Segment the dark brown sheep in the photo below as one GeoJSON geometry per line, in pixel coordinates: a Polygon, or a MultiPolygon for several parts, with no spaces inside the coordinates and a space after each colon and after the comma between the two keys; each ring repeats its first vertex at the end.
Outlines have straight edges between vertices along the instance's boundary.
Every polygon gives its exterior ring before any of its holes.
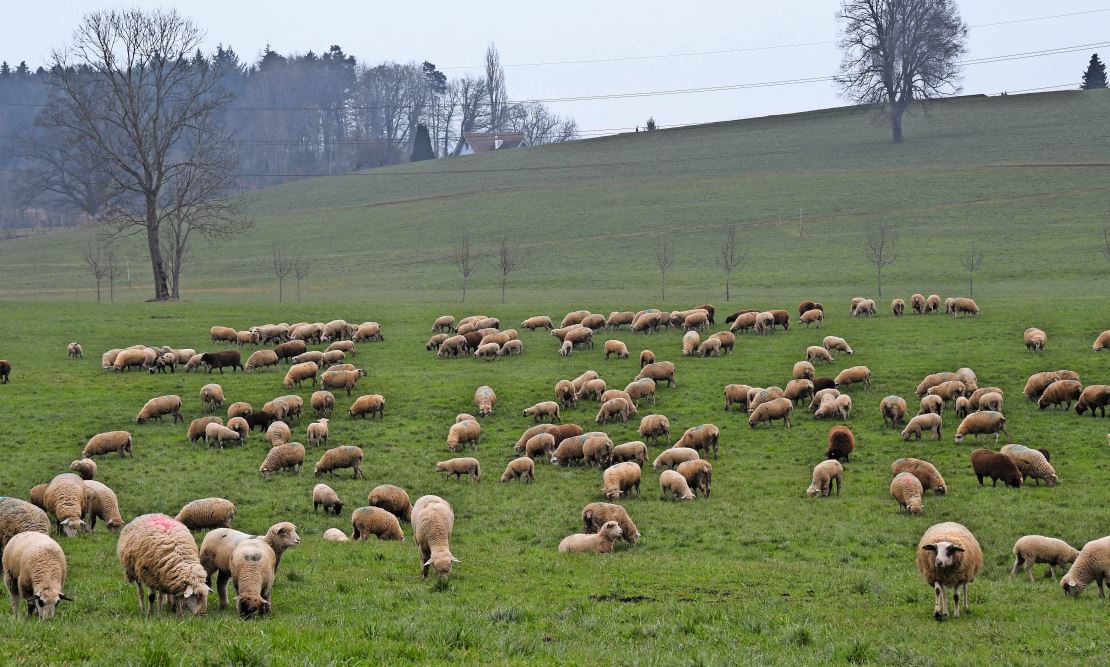
{"type": "Polygon", "coordinates": [[[8,384],[11,370],[11,363],[7,360],[0,360],[0,384],[8,384]]]}
{"type": "Polygon", "coordinates": [[[225,351],[203,353],[201,356],[201,362],[207,366],[209,374],[214,369],[219,369],[222,375],[224,367],[229,367],[233,369],[245,370],[241,360],[241,354],[239,350],[223,350],[225,351]]]}
{"type": "Polygon", "coordinates": [[[854,448],[854,436],[851,430],[846,426],[842,425],[838,425],[831,428],[828,434],[828,444],[826,456],[828,459],[845,460],[850,460],[850,456],[854,448]]]}
{"type": "Polygon", "coordinates": [[[971,460],[974,472],[978,479],[980,485],[983,485],[983,479],[989,476],[992,480],[992,486],[996,486],[998,480],[1002,480],[1006,486],[1017,488],[1023,485],[1023,477],[1017,466],[1011,458],[1003,454],[985,449],[976,449],[971,454],[971,460]]]}
{"type": "Polygon", "coordinates": [[[814,393],[826,389],[836,388],[835,380],[833,378],[823,377],[813,378],[813,385],[814,393]]]}
{"type": "Polygon", "coordinates": [[[301,340],[292,340],[278,345],[273,349],[279,360],[286,360],[291,362],[293,358],[306,352],[307,348],[305,342],[301,340]]]}
{"type": "Polygon", "coordinates": [[[755,309],[741,309],[729,315],[726,319],[726,323],[730,324],[734,322],[738,317],[744,314],[753,313],[758,313],[759,311],[755,309]]]}
{"type": "Polygon", "coordinates": [[[784,331],[789,329],[789,313],[785,310],[778,309],[769,311],[773,316],[773,326],[782,326],[784,331]]]}
{"type": "Polygon", "coordinates": [[[694,310],[701,309],[706,311],[708,315],[708,320],[709,324],[715,324],[715,307],[710,304],[702,304],[695,307],[694,310]]]}

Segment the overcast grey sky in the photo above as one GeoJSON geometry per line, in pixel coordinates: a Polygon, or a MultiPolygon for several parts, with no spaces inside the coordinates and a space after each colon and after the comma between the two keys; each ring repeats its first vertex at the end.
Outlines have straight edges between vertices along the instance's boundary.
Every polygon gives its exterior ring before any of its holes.
{"type": "MultiPolygon", "coordinates": [[[[453,77],[480,63],[488,41],[496,42],[502,54],[510,96],[514,99],[552,98],[718,86],[834,75],[838,62],[836,0],[796,0],[789,2],[718,0],[610,2],[567,0],[557,3],[465,3],[430,0],[421,3],[198,0],[101,5],[85,0],[52,0],[20,4],[19,12],[8,11],[0,26],[0,59],[13,64],[25,59],[32,67],[47,63],[51,49],[64,46],[84,13],[95,7],[176,7],[206,30],[209,50],[218,43],[231,44],[245,60],[253,60],[267,43],[280,53],[321,51],[336,43],[363,62],[430,60],[453,77]],[[512,66],[525,63],[616,58],[620,61],[534,66],[512,66]],[[635,57],[739,49],[756,49],[723,54],[660,58],[635,57]]],[[[555,111],[574,116],[587,137],[600,130],[634,127],[652,114],[662,126],[714,121],[843,105],[834,85],[827,82],[664,96],[549,103],[555,111]]],[[[1045,2],[1029,0],[962,0],[959,5],[970,30],[968,59],[1110,41],[1110,11],[993,26],[987,24],[1110,8],[1110,0],[1045,2]]],[[[1066,84],[1076,86],[1093,47],[1074,53],[966,67],[964,93],[994,93],[1066,84]]]]}

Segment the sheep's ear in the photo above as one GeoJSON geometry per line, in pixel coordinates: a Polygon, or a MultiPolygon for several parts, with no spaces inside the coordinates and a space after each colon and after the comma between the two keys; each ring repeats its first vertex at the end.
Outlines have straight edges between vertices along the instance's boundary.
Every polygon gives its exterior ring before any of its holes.
{"type": "Polygon", "coordinates": [[[964,548],[956,545],[950,545],[948,548],[948,552],[953,553],[964,552],[965,550],[964,548]]]}
{"type": "Polygon", "coordinates": [[[936,552],[937,550],[937,545],[933,544],[922,545],[922,549],[929,551],[936,552]]]}
{"type": "Polygon", "coordinates": [[[71,521],[72,520],[68,518],[62,521],[61,520],[61,525],[68,525],[71,521]]]}
{"type": "Polygon", "coordinates": [[[452,562],[457,563],[461,562],[460,560],[453,556],[451,558],[452,562]]]}
{"type": "Polygon", "coordinates": [[[71,602],[75,601],[71,598],[71,597],[64,593],[60,593],[59,595],[59,599],[71,602]]]}
{"type": "Polygon", "coordinates": [[[191,597],[194,593],[194,589],[192,586],[188,586],[184,592],[183,597],[187,598],[191,597]]]}
{"type": "Polygon", "coordinates": [[[424,563],[423,566],[426,567],[431,565],[431,559],[430,559],[424,563]]]}

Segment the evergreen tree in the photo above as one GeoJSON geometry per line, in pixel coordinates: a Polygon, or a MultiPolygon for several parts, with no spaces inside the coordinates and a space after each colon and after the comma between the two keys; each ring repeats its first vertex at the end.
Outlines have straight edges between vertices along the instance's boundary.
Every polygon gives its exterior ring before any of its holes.
{"type": "Polygon", "coordinates": [[[1094,53],[1091,58],[1087,69],[1083,76],[1082,82],[1080,90],[1103,89],[1107,88],[1107,77],[1105,64],[1099,58],[1098,54],[1094,53]]]}
{"type": "Polygon", "coordinates": [[[6,61],[0,63],[0,79],[6,79],[11,77],[12,75],[11,69],[6,61]]]}
{"type": "Polygon", "coordinates": [[[412,162],[427,160],[435,158],[428,129],[425,124],[421,123],[417,125],[411,159],[412,162]]]}

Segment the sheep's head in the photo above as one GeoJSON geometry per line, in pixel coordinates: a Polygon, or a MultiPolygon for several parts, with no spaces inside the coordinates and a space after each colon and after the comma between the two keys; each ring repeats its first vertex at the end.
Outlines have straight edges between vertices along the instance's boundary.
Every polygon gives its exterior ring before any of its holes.
{"type": "Polygon", "coordinates": [[[815,497],[820,494],[820,490],[817,484],[813,483],[808,487],[807,492],[808,497],[815,497]]]}
{"type": "Polygon", "coordinates": [[[237,595],[236,602],[237,609],[242,619],[247,619],[256,616],[264,616],[269,614],[271,609],[271,604],[260,596],[252,594],[237,595]]]}
{"type": "Polygon", "coordinates": [[[934,567],[938,569],[952,568],[959,563],[960,555],[966,550],[960,546],[947,541],[941,541],[936,543],[923,545],[921,548],[934,554],[934,567]]]}
{"type": "Polygon", "coordinates": [[[1060,584],[1064,594],[1069,597],[1078,597],[1087,585],[1077,581],[1069,573],[1061,579],[1060,584]]]}
{"type": "Polygon", "coordinates": [[[83,520],[79,519],[68,518],[63,520],[60,524],[63,534],[68,537],[73,537],[77,535],[81,532],[88,532],[88,526],[83,520]]]}
{"type": "Polygon", "coordinates": [[[623,530],[617,521],[608,521],[600,528],[602,529],[598,532],[610,541],[615,541],[623,536],[623,530]]]}
{"type": "Polygon", "coordinates": [[[195,615],[201,615],[206,612],[208,596],[210,589],[205,583],[199,583],[188,586],[179,599],[184,606],[195,615]]]}
{"type": "Polygon", "coordinates": [[[435,555],[424,563],[424,567],[431,566],[436,573],[440,580],[446,581],[451,573],[453,563],[462,562],[449,553],[435,555]]]}
{"type": "MultiPolygon", "coordinates": [[[[299,545],[301,540],[296,530],[296,526],[289,522],[281,522],[271,527],[267,532],[267,541],[276,552],[299,545]]],[[[342,505],[337,505],[341,509],[342,505]]]]}
{"type": "Polygon", "coordinates": [[[956,433],[954,437],[954,439],[955,443],[959,443],[963,442],[965,435],[962,433],[956,433]]]}
{"type": "Polygon", "coordinates": [[[58,604],[61,600],[72,601],[72,599],[63,593],[50,587],[46,587],[33,592],[32,602],[35,611],[40,619],[47,620],[53,617],[58,604]]]}
{"type": "Polygon", "coordinates": [[[923,508],[922,500],[920,494],[915,493],[907,499],[907,509],[910,514],[915,515],[919,514],[923,508]]]}

